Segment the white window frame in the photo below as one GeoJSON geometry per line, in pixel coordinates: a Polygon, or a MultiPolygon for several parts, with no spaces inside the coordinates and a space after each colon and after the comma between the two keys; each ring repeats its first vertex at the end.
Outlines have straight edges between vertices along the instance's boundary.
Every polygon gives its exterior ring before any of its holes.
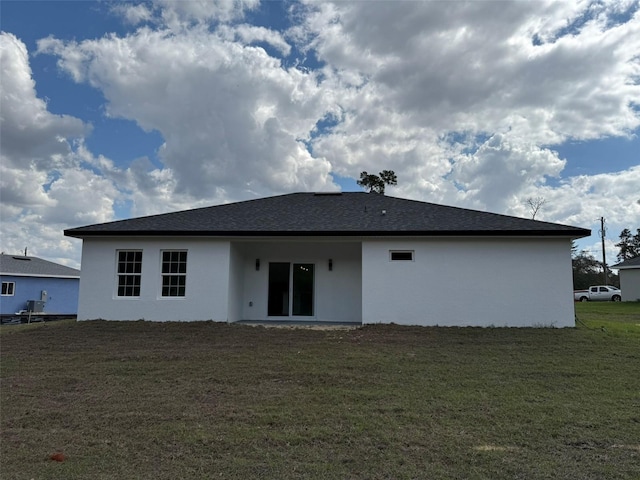
{"type": "Polygon", "coordinates": [[[411,262],[415,261],[415,251],[413,250],[389,250],[389,261],[392,262],[411,262]],[[410,254],[411,258],[410,259],[406,258],[393,258],[395,254],[410,254]]]}
{"type": "MultiPolygon", "coordinates": [[[[123,249],[119,250],[116,250],[116,263],[115,267],[116,271],[115,276],[115,297],[121,299],[135,299],[140,298],[141,293],[143,254],[143,250],[137,249],[123,249]],[[120,253],[140,253],[139,272],[120,272],[120,253]],[[138,285],[128,285],[125,283],[122,287],[120,283],[121,277],[128,277],[132,278],[135,277],[139,278],[138,285]],[[120,289],[121,287],[125,289],[125,294],[127,288],[138,289],[138,295],[120,295],[120,289]]],[[[125,268],[129,263],[125,258],[124,262],[125,268]]],[[[134,265],[138,262],[134,259],[131,263],[134,265]]]]}
{"type": "Polygon", "coordinates": [[[160,298],[165,299],[181,299],[186,298],[186,288],[188,261],[188,249],[168,249],[160,251],[160,298]],[[185,254],[184,261],[178,259],[176,263],[171,258],[169,261],[169,270],[171,270],[171,265],[175,264],[178,266],[177,270],[181,270],[180,265],[184,262],[184,267],[183,271],[170,271],[165,272],[165,254],[185,254]],[[175,285],[169,284],[165,286],[165,279],[168,279],[170,283],[172,278],[182,278],[181,284],[175,285]],[[177,289],[176,294],[171,294],[173,289],[177,289]],[[165,287],[169,291],[165,294],[165,287]],[[182,295],[180,295],[180,289],[182,289],[182,295]]]}
{"type": "Polygon", "coordinates": [[[15,294],[15,282],[7,281],[2,281],[2,292],[6,292],[5,293],[1,293],[1,296],[14,296],[15,294]],[[6,284],[6,289],[5,287],[6,284]]]}

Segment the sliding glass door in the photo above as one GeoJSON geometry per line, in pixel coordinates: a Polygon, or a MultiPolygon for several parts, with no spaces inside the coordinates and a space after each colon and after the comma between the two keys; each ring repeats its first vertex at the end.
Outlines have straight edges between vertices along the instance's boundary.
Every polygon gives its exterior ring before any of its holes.
{"type": "Polygon", "coordinates": [[[268,307],[268,316],[289,316],[289,301],[290,279],[290,263],[269,263],[268,307]]]}
{"type": "Polygon", "coordinates": [[[302,263],[271,262],[269,266],[268,309],[268,316],[314,316],[314,264],[302,263]]]}
{"type": "Polygon", "coordinates": [[[314,267],[314,264],[293,264],[292,301],[292,312],[294,316],[313,316],[314,267]]]}

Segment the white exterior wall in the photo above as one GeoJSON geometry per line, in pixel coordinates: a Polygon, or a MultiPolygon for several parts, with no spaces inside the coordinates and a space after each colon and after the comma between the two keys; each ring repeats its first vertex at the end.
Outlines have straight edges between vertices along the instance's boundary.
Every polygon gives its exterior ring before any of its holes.
{"type": "Polygon", "coordinates": [[[243,277],[244,283],[242,306],[242,320],[267,321],[274,318],[267,316],[269,262],[311,263],[315,264],[314,293],[314,317],[288,317],[292,320],[307,320],[345,322],[360,322],[362,318],[361,242],[309,241],[278,241],[271,241],[238,243],[238,248],[244,259],[243,277]],[[333,260],[333,270],[329,272],[328,265],[329,258],[333,260]],[[260,270],[256,271],[255,265],[256,259],[260,259],[260,270]]]}
{"type": "Polygon", "coordinates": [[[294,320],[457,326],[574,326],[574,312],[569,239],[430,238],[424,239],[289,239],[218,239],[181,237],[177,238],[92,238],[84,240],[78,319],[181,321],[203,320],[230,321],[246,320],[265,321],[273,319],[267,315],[269,262],[314,263],[314,317],[289,317],[294,320]],[[161,250],[188,250],[186,297],[161,297],[161,250]],[[141,294],[139,298],[121,298],[117,296],[117,250],[143,250],[141,294]],[[414,261],[390,261],[389,250],[414,250],[414,261]],[[328,270],[328,259],[333,259],[333,271],[328,270]],[[256,257],[260,259],[260,271],[255,269],[256,257]]]}
{"type": "Polygon", "coordinates": [[[228,321],[229,298],[230,241],[221,240],[180,238],[176,239],[121,238],[113,239],[90,238],[83,241],[82,264],[78,313],[78,320],[100,319],[121,320],[187,321],[200,320],[228,321]],[[161,297],[161,250],[187,250],[186,297],[161,297]],[[143,250],[140,298],[117,297],[117,250],[143,250]]]}
{"type": "Polygon", "coordinates": [[[231,243],[230,248],[229,277],[228,317],[228,322],[234,322],[242,320],[242,308],[244,276],[244,262],[238,247],[235,243],[231,243]]]}
{"type": "Polygon", "coordinates": [[[620,282],[622,301],[640,301],[640,268],[633,269],[619,269],[620,282]]]}
{"type": "Polygon", "coordinates": [[[362,246],[362,279],[363,323],[391,323],[417,325],[463,326],[546,326],[561,327],[574,326],[574,313],[571,264],[569,239],[443,238],[409,240],[395,239],[365,240],[362,246]],[[414,250],[414,261],[390,261],[389,250],[414,250]]]}

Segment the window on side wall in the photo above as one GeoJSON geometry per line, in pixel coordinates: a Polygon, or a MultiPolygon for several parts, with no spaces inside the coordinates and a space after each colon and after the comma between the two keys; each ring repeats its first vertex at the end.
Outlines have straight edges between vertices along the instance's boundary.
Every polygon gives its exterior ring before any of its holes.
{"type": "Polygon", "coordinates": [[[390,250],[390,261],[414,261],[414,250],[390,250]]]}
{"type": "Polygon", "coordinates": [[[132,250],[123,250],[117,252],[117,297],[140,297],[141,280],[142,258],[142,251],[132,250]]]}
{"type": "Polygon", "coordinates": [[[1,291],[1,295],[4,296],[14,296],[15,288],[15,282],[2,282],[1,291]]]}
{"type": "Polygon", "coordinates": [[[162,251],[162,264],[161,268],[162,274],[162,286],[161,297],[184,297],[186,292],[187,255],[187,251],[162,251]]]}

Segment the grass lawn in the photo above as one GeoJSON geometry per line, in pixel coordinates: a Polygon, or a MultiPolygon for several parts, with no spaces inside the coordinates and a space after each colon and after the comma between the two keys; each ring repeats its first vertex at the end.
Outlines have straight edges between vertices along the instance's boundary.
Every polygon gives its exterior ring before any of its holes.
{"type": "Polygon", "coordinates": [[[576,303],[577,329],[523,329],[421,328],[377,325],[348,330],[283,329],[209,323],[93,322],[62,322],[1,328],[0,478],[7,479],[127,479],[231,478],[502,479],[640,479],[640,303],[576,303]],[[50,460],[53,453],[65,454],[62,463],[50,460]]]}

